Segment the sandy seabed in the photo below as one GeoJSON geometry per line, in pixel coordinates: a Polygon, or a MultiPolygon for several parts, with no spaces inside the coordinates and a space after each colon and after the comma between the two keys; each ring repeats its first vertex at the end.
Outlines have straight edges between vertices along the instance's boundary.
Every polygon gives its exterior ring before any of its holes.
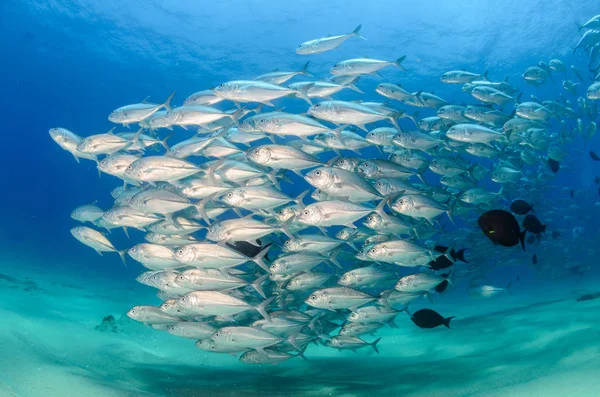
{"type": "Polygon", "coordinates": [[[523,284],[514,289],[515,296],[501,295],[487,300],[472,300],[455,292],[433,303],[423,302],[418,305],[430,307],[447,316],[453,315],[452,329],[420,330],[403,314],[396,319],[399,329],[383,328],[379,356],[369,349],[344,353],[311,344],[306,353],[308,361],[294,359],[279,365],[252,366],[241,363],[231,356],[207,353],[195,348],[192,342],[124,320],[118,332],[100,332],[94,328],[110,313],[118,318],[134,304],[158,304],[151,290],[130,280],[88,280],[60,272],[40,271],[35,267],[1,263],[0,271],[0,397],[103,396],[109,397],[158,396],[287,396],[336,396],[511,397],[600,397],[600,299],[578,302],[574,299],[579,293],[593,291],[599,280],[584,280],[585,285],[542,288],[538,294],[523,284]]]}

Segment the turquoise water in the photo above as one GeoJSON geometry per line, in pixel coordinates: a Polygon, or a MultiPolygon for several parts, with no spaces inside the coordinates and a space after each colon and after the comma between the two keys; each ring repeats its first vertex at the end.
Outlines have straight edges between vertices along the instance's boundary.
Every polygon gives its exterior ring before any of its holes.
{"type": "MultiPolygon", "coordinates": [[[[249,395],[370,396],[384,393],[402,396],[595,396],[599,394],[600,347],[597,323],[600,300],[576,301],[585,294],[598,292],[598,164],[587,155],[590,150],[600,151],[597,136],[586,138],[578,131],[577,118],[586,126],[598,119],[597,107],[587,114],[580,103],[592,81],[587,52],[573,49],[581,36],[577,27],[598,13],[598,4],[563,1],[460,2],[428,1],[416,5],[388,1],[358,2],[176,2],[22,1],[8,0],[0,5],[2,100],[6,113],[1,174],[3,178],[0,277],[0,396],[212,396],[249,395]],[[429,300],[420,298],[409,305],[410,314],[424,307],[454,318],[450,328],[420,329],[403,313],[398,313],[394,328],[387,325],[363,338],[370,343],[380,337],[378,354],[368,347],[354,352],[327,348],[322,339],[306,348],[304,361],[297,357],[276,365],[249,365],[228,354],[207,353],[195,347],[193,340],[179,338],[131,320],[125,315],[134,305],[161,305],[155,290],[134,281],[146,269],[129,257],[125,268],[113,252],[98,255],[72,237],[69,230],[79,224],[69,216],[74,207],[95,202],[105,210],[114,204],[109,192],[123,182],[106,174],[99,178],[94,162],[83,160],[79,164],[48,137],[49,128],[64,127],[84,136],[106,132],[114,126],[106,117],[116,108],[148,97],[159,104],[175,89],[174,106],[180,106],[188,95],[232,80],[247,79],[276,70],[295,71],[310,60],[308,70],[318,79],[328,77],[333,63],[364,56],[391,61],[405,54],[405,72],[391,66],[381,71],[382,76],[363,76],[357,84],[365,95],[347,89],[332,97],[346,101],[381,101],[413,115],[417,108],[378,95],[374,89],[381,82],[401,83],[407,90],[433,92],[455,105],[480,103],[456,85],[442,84],[439,76],[450,70],[487,71],[491,81],[507,81],[521,92],[521,102],[535,98],[561,101],[575,110],[575,116],[550,120],[548,134],[564,134],[559,146],[566,151],[559,173],[551,174],[547,165],[548,148],[540,148],[538,164],[521,164],[523,175],[517,184],[504,187],[508,199],[522,198],[534,204],[536,214],[549,229],[539,242],[527,243],[527,248],[494,246],[481,232],[476,221],[485,208],[458,210],[456,226],[443,213],[438,219],[443,229],[428,240],[466,250],[467,263],[454,264],[453,286],[429,300]],[[334,50],[314,55],[295,54],[297,45],[307,40],[350,32],[359,23],[366,41],[353,37],[334,50]],[[559,58],[568,68],[566,75],[554,71],[542,86],[527,85],[521,76],[528,67],[559,58]],[[502,288],[511,283],[510,289],[488,298],[475,297],[472,288],[483,284],[502,288]],[[584,77],[575,95],[562,88],[563,79],[579,82],[569,65],[581,71],[584,77]]],[[[144,233],[130,229],[131,239],[116,229],[108,237],[120,249],[141,243],[144,233]]],[[[305,113],[309,106],[299,98],[274,99],[275,108],[291,113],[305,113]]],[[[310,186],[290,172],[294,184],[282,183],[282,189],[292,197],[310,186]]],[[[383,158],[373,146],[356,152],[341,150],[343,156],[383,158]]],[[[175,127],[170,145],[192,136],[194,131],[175,127]]],[[[346,271],[358,265],[350,249],[339,259],[346,271]]],[[[495,193],[501,187],[487,174],[478,185],[495,193]]],[[[461,154],[467,160],[491,168],[496,161],[461,154]]],[[[439,176],[428,170],[422,175],[431,186],[439,186],[439,176]]],[[[417,119],[436,115],[436,109],[420,109],[417,119]]],[[[398,123],[406,131],[416,128],[406,117],[398,123]]],[[[508,209],[510,201],[496,200],[493,207],[508,209]]],[[[392,125],[386,120],[368,125],[368,129],[392,125]]],[[[393,280],[416,270],[403,267],[393,280]]],[[[319,156],[325,162],[337,154],[329,152],[319,156]]],[[[500,108],[510,116],[513,103],[500,108]]],[[[290,83],[314,79],[296,77],[290,83]]],[[[159,130],[161,140],[171,132],[159,130]]],[[[146,155],[164,154],[163,148],[146,155]]],[[[274,247],[270,261],[280,253],[274,247]]]]}

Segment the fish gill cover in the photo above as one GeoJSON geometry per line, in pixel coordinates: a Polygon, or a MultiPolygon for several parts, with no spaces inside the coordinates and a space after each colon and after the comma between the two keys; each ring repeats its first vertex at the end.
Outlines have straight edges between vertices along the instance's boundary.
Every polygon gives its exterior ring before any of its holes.
{"type": "MultiPolygon", "coordinates": [[[[432,309],[465,283],[470,297],[489,298],[526,288],[518,276],[492,278],[507,265],[528,265],[537,278],[550,280],[581,279],[593,271],[598,182],[591,173],[598,147],[594,146],[600,94],[600,16],[564,22],[565,29],[528,30],[528,18],[540,11],[526,5],[509,20],[483,17],[488,11],[476,7],[472,14],[442,4],[438,13],[455,17],[455,31],[446,36],[437,26],[436,18],[421,9],[409,14],[427,22],[411,30],[408,18],[394,13],[394,22],[404,26],[403,36],[368,17],[321,23],[317,14],[306,29],[291,29],[297,18],[308,19],[298,8],[296,16],[274,6],[254,9],[271,31],[260,43],[260,56],[256,56],[255,41],[233,48],[221,43],[235,25],[249,22],[235,12],[204,29],[193,30],[207,43],[199,60],[195,45],[172,24],[157,24],[158,14],[190,23],[183,6],[155,4],[151,13],[134,13],[140,20],[99,21],[96,40],[87,41],[83,51],[121,65],[92,85],[103,94],[83,107],[77,100],[92,95],[85,89],[70,91],[73,119],[48,117],[50,138],[66,152],[64,183],[77,194],[82,182],[68,179],[75,166],[85,170],[86,195],[71,194],[81,205],[72,209],[71,218],[81,224],[54,223],[51,228],[69,230],[78,241],[103,255],[103,263],[126,263],[125,275],[155,291],[161,303],[145,298],[133,303],[126,316],[158,331],[183,338],[191,350],[230,354],[247,364],[276,364],[310,357],[313,344],[332,349],[381,353],[380,342],[406,324],[425,334],[435,327],[452,334],[461,323],[461,310],[448,305],[432,309]],[[132,45],[110,55],[103,34],[132,45]],[[150,59],[162,74],[145,75],[150,59]],[[522,28],[522,42],[514,40],[515,24],[522,28]],[[439,37],[434,50],[425,51],[431,37],[439,37]],[[571,189],[578,176],[583,189],[571,189]],[[142,26],[160,26],[150,33],[142,26]],[[531,61],[528,51],[543,59],[531,61]],[[489,36],[473,34],[488,29],[489,36]]],[[[51,2],[62,18],[54,23],[63,27],[90,16],[111,12],[110,7],[90,10],[77,3],[51,2]]],[[[61,50],[53,39],[40,46],[52,60],[61,50]]],[[[68,81],[86,72],[74,67],[64,76],[68,91],[74,88],[68,81]]],[[[119,330],[116,319],[108,315],[100,329],[119,330]]],[[[33,43],[46,40],[29,31],[22,41],[33,43]]],[[[388,22],[390,3],[386,2],[379,15],[388,22]]],[[[44,192],[56,202],[70,194],[44,192]]],[[[45,156],[55,159],[56,149],[45,147],[45,156]]],[[[29,6],[41,13],[45,6],[33,1],[29,6]]],[[[214,14],[231,3],[215,4],[214,14]]],[[[581,301],[596,299],[594,293],[583,295],[581,301]]]]}

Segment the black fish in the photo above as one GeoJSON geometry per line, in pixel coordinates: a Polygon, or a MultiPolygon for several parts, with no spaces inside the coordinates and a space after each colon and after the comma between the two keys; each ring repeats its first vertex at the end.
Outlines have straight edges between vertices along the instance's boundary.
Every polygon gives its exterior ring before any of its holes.
{"type": "Polygon", "coordinates": [[[525,240],[526,230],[521,232],[518,222],[512,214],[503,210],[491,210],[481,215],[478,220],[478,224],[484,233],[493,243],[508,247],[514,246],[521,243],[523,250],[525,250],[525,240]]]}
{"type": "Polygon", "coordinates": [[[434,248],[435,251],[442,253],[446,253],[449,248],[449,247],[446,246],[436,245],[434,248]]]}
{"type": "Polygon", "coordinates": [[[534,254],[532,258],[532,263],[535,265],[539,264],[538,263],[538,259],[536,254],[534,252],[534,254]]]}
{"type": "Polygon", "coordinates": [[[450,259],[444,255],[440,256],[434,260],[429,262],[428,265],[431,269],[435,270],[439,270],[447,268],[454,264],[450,259]]]}
{"type": "Polygon", "coordinates": [[[444,280],[434,288],[436,292],[441,294],[441,293],[445,291],[449,285],[449,281],[448,280],[444,280]]]}
{"type": "Polygon", "coordinates": [[[459,260],[466,263],[470,263],[465,259],[464,254],[466,250],[467,249],[462,249],[458,251],[455,251],[453,248],[450,253],[451,256],[455,261],[459,260]]]}
{"type": "Polygon", "coordinates": [[[557,173],[559,171],[560,167],[560,163],[554,159],[548,158],[548,161],[547,161],[550,168],[554,173],[557,173]]]}
{"type": "MultiPolygon", "coordinates": [[[[229,247],[249,257],[254,257],[259,254],[262,250],[272,244],[270,243],[264,247],[256,246],[248,242],[244,241],[235,241],[230,243],[228,242],[225,244],[229,247]]],[[[261,244],[260,240],[256,240],[258,244],[261,244]]],[[[269,258],[265,257],[267,260],[269,258]]]]}
{"type": "MultiPolygon", "coordinates": [[[[464,253],[467,249],[463,249],[456,251],[455,249],[451,249],[450,254],[450,255],[454,261],[460,260],[461,261],[466,263],[470,263],[464,259],[464,253]]],[[[437,245],[434,248],[435,251],[443,253],[446,253],[449,247],[437,245]]]]}
{"type": "Polygon", "coordinates": [[[600,158],[595,152],[591,151],[589,153],[590,158],[595,161],[600,161],[600,158]]]}
{"type": "Polygon", "coordinates": [[[541,223],[536,216],[530,214],[528,215],[527,215],[523,221],[523,226],[526,230],[527,231],[534,234],[539,234],[546,231],[546,225],[541,224],[541,223]]]}
{"type": "Polygon", "coordinates": [[[561,232],[559,231],[553,231],[552,234],[552,238],[555,239],[559,239],[561,236],[561,232]]]}
{"type": "Polygon", "coordinates": [[[600,292],[596,292],[596,293],[585,294],[581,296],[578,298],[577,299],[578,302],[596,299],[599,298],[600,298],[600,292]]]}
{"type": "Polygon", "coordinates": [[[510,208],[512,212],[520,215],[524,215],[531,211],[532,213],[533,211],[533,205],[531,205],[525,201],[523,200],[518,199],[518,200],[513,201],[510,208]]]}
{"type": "Polygon", "coordinates": [[[430,309],[422,309],[412,314],[411,319],[418,327],[423,328],[434,328],[444,324],[448,328],[450,328],[450,322],[454,317],[445,318],[438,313],[430,309]]]}

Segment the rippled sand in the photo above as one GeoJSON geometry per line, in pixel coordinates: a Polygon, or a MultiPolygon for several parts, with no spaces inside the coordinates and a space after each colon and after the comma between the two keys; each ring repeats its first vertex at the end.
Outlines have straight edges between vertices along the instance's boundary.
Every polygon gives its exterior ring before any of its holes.
{"type": "Polygon", "coordinates": [[[469,396],[558,396],[597,397],[600,393],[600,329],[598,325],[600,299],[578,303],[574,299],[580,291],[591,289],[595,280],[587,280],[588,286],[571,286],[568,291],[545,288],[537,296],[523,284],[514,288],[515,296],[501,296],[487,300],[470,300],[455,292],[434,305],[422,303],[447,315],[458,316],[452,323],[452,329],[420,330],[402,315],[396,321],[400,329],[385,328],[380,346],[381,356],[367,349],[355,353],[334,351],[311,345],[306,352],[309,361],[295,360],[276,366],[251,366],[240,363],[232,356],[206,353],[194,348],[193,343],[125,320],[119,326],[119,332],[100,332],[95,329],[105,315],[112,314],[117,318],[131,306],[143,300],[154,303],[152,291],[129,282],[105,284],[99,279],[95,285],[61,275],[40,274],[22,268],[17,270],[6,265],[0,268],[0,353],[0,396],[46,397],[53,396],[301,396],[469,396]]]}

